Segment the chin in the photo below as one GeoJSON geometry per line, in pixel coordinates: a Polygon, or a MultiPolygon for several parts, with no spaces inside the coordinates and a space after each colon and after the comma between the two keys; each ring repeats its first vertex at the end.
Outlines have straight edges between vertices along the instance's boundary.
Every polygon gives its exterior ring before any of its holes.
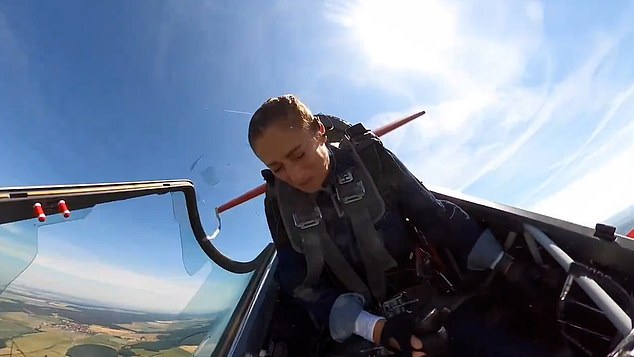
{"type": "Polygon", "coordinates": [[[315,185],[313,182],[309,183],[310,184],[299,186],[293,186],[297,189],[306,193],[312,194],[317,192],[321,189],[321,185],[315,185]]]}
{"type": "Polygon", "coordinates": [[[318,192],[321,188],[322,187],[309,187],[304,186],[300,187],[295,187],[299,190],[310,194],[318,192]]]}
{"type": "Polygon", "coordinates": [[[322,180],[322,178],[314,178],[310,180],[307,184],[303,185],[297,185],[292,183],[288,183],[292,186],[298,190],[310,194],[319,192],[322,189],[325,178],[325,176],[322,180]]]}

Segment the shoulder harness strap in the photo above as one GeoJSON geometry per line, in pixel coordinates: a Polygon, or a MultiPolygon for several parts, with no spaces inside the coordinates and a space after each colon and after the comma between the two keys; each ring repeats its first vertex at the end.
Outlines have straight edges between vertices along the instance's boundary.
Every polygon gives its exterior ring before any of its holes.
{"type": "Polygon", "coordinates": [[[267,193],[276,195],[281,216],[289,238],[294,249],[306,257],[306,276],[302,284],[295,291],[296,295],[311,300],[316,297],[312,292],[312,288],[319,280],[325,262],[343,284],[351,291],[357,292],[367,297],[371,295],[378,301],[382,301],[386,293],[385,271],[397,266],[396,262],[385,248],[380,232],[376,230],[375,225],[385,214],[385,203],[379,190],[358,151],[370,147],[376,137],[361,125],[357,124],[347,130],[339,148],[349,150],[356,163],[336,173],[335,193],[344,214],[349,218],[360,254],[366,271],[368,285],[367,286],[344,257],[327,232],[320,208],[312,195],[302,192],[279,180],[275,180],[274,190],[268,185],[267,193]]]}
{"type": "Polygon", "coordinates": [[[316,285],[321,275],[324,262],[329,265],[340,280],[349,290],[360,293],[365,296],[369,296],[369,290],[350,265],[331,239],[326,229],[321,210],[314,200],[313,196],[304,193],[281,181],[275,181],[275,194],[278,198],[278,203],[282,219],[287,231],[288,236],[294,249],[305,256],[306,262],[306,275],[302,284],[296,289],[295,294],[307,300],[312,300],[317,297],[312,293],[312,287],[316,285]]]}
{"type": "Polygon", "coordinates": [[[342,148],[349,150],[357,163],[348,172],[352,177],[350,183],[345,183],[338,177],[337,193],[346,215],[350,220],[364,264],[369,284],[375,297],[381,302],[385,296],[386,290],[385,271],[397,266],[396,262],[385,248],[383,238],[375,225],[385,215],[385,202],[365,162],[369,161],[370,157],[363,160],[360,154],[364,154],[369,150],[373,149],[372,145],[376,143],[374,133],[364,128],[362,124],[357,124],[346,131],[346,140],[342,140],[342,148]],[[353,195],[343,195],[347,191],[353,191],[353,195]],[[347,199],[354,196],[353,200],[347,199]]]}
{"type": "Polygon", "coordinates": [[[333,143],[338,143],[344,139],[346,135],[346,130],[352,126],[351,124],[344,120],[338,117],[328,114],[318,113],[314,115],[323,123],[326,130],[327,137],[328,142],[333,143]]]}

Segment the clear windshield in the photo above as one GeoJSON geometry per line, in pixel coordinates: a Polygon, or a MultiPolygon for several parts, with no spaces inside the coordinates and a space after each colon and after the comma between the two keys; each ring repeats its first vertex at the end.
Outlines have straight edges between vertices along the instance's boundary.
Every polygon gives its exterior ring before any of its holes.
{"type": "Polygon", "coordinates": [[[169,195],[149,196],[99,205],[87,210],[73,211],[70,220],[58,215],[48,216],[46,222],[41,223],[34,219],[5,224],[0,226],[0,338],[0,356],[109,356],[192,355],[199,347],[208,354],[214,348],[252,274],[232,274],[214,264],[197,245],[186,214],[184,195],[179,192],[169,195]]]}

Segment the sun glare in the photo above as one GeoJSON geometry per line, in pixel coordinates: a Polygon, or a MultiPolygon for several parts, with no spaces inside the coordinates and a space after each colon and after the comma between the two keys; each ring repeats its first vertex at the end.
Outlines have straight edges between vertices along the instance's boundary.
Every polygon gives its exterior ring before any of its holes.
{"type": "Polygon", "coordinates": [[[447,66],[446,59],[451,57],[450,52],[455,45],[456,33],[456,15],[452,8],[445,4],[437,1],[409,0],[392,1],[364,0],[359,0],[351,4],[347,4],[339,8],[335,17],[343,25],[350,28],[354,39],[368,57],[369,62],[375,66],[382,66],[392,69],[434,73],[447,66]]]}

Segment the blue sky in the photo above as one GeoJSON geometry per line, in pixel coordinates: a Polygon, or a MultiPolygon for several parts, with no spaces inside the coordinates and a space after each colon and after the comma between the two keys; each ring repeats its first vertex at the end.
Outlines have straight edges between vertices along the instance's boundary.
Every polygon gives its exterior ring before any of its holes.
{"type": "MultiPolygon", "coordinates": [[[[0,3],[0,147],[0,186],[10,186],[190,178],[199,185],[206,228],[216,228],[212,208],[263,182],[259,173],[263,167],[249,150],[246,137],[249,116],[230,111],[252,112],[268,97],[286,93],[297,93],[315,112],[326,112],[373,127],[420,109],[428,110],[426,117],[384,137],[384,141],[426,184],[536,211],[590,226],[633,204],[634,112],[634,24],[634,3],[625,1],[604,3],[561,1],[482,1],[474,5],[451,1],[355,1],[323,1],[271,1],[55,2],[10,1],[0,3]],[[217,182],[211,186],[201,180],[200,171],[211,166],[217,182]],[[189,166],[203,153],[201,161],[192,172],[189,166]]],[[[251,260],[269,240],[261,197],[223,214],[223,231],[215,242],[224,253],[238,260],[251,260]]],[[[157,268],[169,248],[160,245],[151,253],[145,246],[128,242],[123,256],[144,256],[145,268],[157,268]]],[[[99,232],[93,240],[79,240],[74,243],[79,250],[102,252],[99,232]]],[[[135,271],[140,264],[124,264],[128,259],[109,257],[109,264],[135,271]]],[[[135,221],[117,227],[129,233],[140,229],[135,221]]]]}

